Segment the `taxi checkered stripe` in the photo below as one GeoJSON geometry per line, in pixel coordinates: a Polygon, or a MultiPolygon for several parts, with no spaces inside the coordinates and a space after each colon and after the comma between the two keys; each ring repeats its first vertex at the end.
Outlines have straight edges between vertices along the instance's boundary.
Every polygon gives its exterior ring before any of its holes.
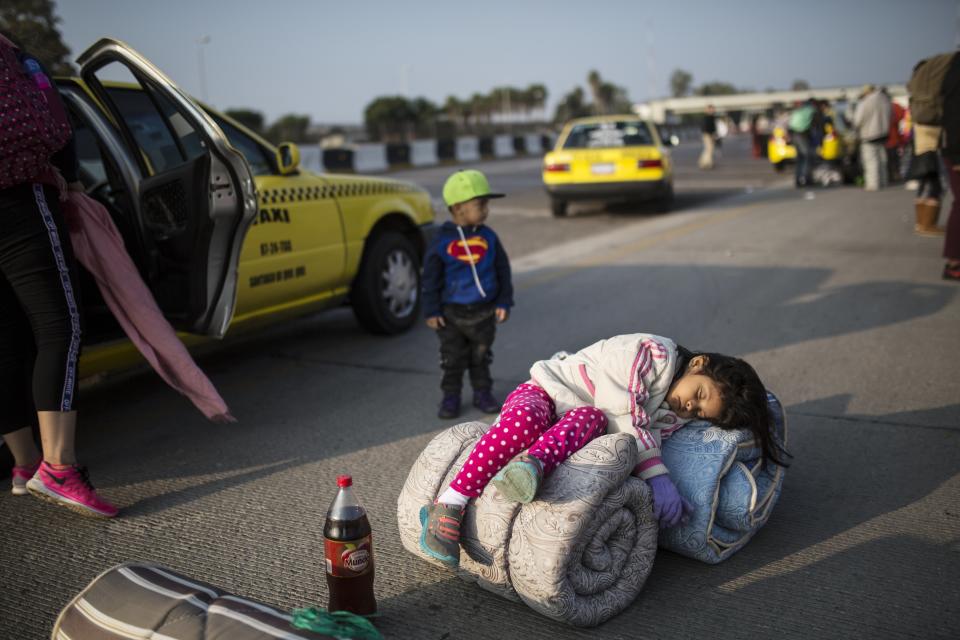
{"type": "Polygon", "coordinates": [[[418,187],[411,185],[376,182],[355,182],[353,183],[329,184],[306,187],[297,187],[270,189],[258,192],[258,197],[261,204],[271,204],[320,200],[331,198],[340,198],[359,197],[403,193],[414,193],[422,190],[418,187]]]}

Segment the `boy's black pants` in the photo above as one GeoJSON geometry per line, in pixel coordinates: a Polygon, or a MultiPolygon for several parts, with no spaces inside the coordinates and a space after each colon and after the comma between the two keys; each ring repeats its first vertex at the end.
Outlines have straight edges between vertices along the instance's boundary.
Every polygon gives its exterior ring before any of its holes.
{"type": "Polygon", "coordinates": [[[443,311],[445,326],[439,328],[437,333],[440,341],[441,366],[443,371],[441,387],[444,394],[460,395],[464,370],[468,370],[473,391],[490,390],[492,386],[490,367],[493,357],[491,347],[496,333],[495,306],[491,304],[464,305],[446,304],[443,311]]]}

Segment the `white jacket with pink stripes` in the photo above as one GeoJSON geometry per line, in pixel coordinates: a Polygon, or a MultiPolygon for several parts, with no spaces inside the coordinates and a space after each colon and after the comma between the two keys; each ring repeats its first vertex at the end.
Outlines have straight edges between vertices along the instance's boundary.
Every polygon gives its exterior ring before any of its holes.
{"type": "Polygon", "coordinates": [[[593,406],[604,412],[608,419],[608,433],[623,432],[636,436],[641,459],[635,471],[644,480],[669,472],[661,460],[660,443],[687,422],[668,408],[665,399],[677,369],[678,359],[676,344],[670,339],[655,335],[638,333],[617,336],[599,341],[573,354],[536,362],[529,371],[533,381],[545,389],[555,403],[558,416],[578,406],[593,406]]]}

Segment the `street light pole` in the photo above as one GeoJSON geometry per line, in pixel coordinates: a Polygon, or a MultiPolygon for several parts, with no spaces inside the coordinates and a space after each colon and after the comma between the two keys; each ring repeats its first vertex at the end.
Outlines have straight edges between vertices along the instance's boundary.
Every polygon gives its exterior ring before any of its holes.
{"type": "Polygon", "coordinates": [[[211,37],[209,35],[205,35],[195,40],[198,47],[198,60],[201,96],[204,102],[208,102],[205,62],[204,49],[211,41],[211,37]]]}

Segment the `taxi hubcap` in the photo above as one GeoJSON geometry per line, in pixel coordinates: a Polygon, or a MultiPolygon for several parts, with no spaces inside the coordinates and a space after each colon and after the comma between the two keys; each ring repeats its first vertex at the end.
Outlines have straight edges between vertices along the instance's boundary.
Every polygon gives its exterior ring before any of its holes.
{"type": "Polygon", "coordinates": [[[408,316],[413,310],[417,301],[418,291],[417,275],[414,263],[406,252],[399,250],[395,250],[387,255],[381,275],[382,287],[382,296],[387,308],[393,316],[400,318],[408,316]]]}

